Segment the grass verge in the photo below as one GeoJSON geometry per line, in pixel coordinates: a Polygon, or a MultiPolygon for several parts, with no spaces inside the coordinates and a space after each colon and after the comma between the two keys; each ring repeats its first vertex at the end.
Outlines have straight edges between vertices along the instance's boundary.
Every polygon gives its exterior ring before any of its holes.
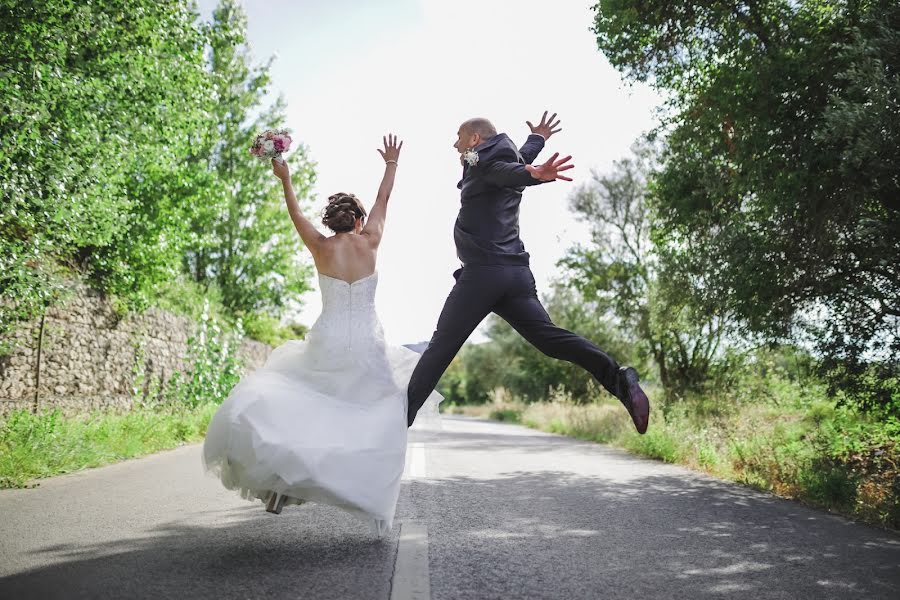
{"type": "Polygon", "coordinates": [[[99,412],[73,417],[65,417],[58,411],[35,414],[23,410],[12,412],[0,421],[0,488],[26,488],[32,480],[108,464],[161,451],[201,440],[218,405],[211,402],[196,407],[160,406],[149,408],[138,408],[128,412],[99,412]]]}

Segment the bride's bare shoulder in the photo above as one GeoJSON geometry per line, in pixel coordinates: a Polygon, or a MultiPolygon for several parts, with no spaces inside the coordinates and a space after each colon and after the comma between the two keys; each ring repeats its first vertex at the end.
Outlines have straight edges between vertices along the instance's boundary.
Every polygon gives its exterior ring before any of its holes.
{"type": "Polygon", "coordinates": [[[355,276],[360,272],[371,270],[375,262],[375,251],[364,236],[353,234],[355,235],[337,235],[326,238],[314,257],[318,270],[327,274],[338,273],[342,279],[344,275],[355,276]]]}
{"type": "Polygon", "coordinates": [[[357,250],[365,248],[369,246],[369,242],[365,236],[356,234],[350,235],[343,235],[337,234],[325,238],[322,242],[322,249],[328,252],[343,252],[349,250],[357,250]]]}

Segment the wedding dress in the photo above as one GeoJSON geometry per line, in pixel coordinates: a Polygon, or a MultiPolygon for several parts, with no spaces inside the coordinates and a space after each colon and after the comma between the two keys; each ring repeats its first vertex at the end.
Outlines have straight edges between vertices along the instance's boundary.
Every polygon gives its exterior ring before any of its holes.
{"type": "MultiPolygon", "coordinates": [[[[319,273],[323,310],[303,341],[289,341],[274,349],[264,366],[240,380],[210,422],[203,449],[204,468],[218,476],[226,488],[239,491],[244,498],[265,500],[271,491],[287,495],[286,505],[310,501],[338,506],[370,521],[380,535],[391,529],[403,474],[407,442],[407,385],[420,355],[406,348],[387,345],[375,309],[377,273],[351,283],[319,273]]],[[[443,398],[435,392],[417,416],[416,427],[439,427],[438,404],[443,398]]]]}

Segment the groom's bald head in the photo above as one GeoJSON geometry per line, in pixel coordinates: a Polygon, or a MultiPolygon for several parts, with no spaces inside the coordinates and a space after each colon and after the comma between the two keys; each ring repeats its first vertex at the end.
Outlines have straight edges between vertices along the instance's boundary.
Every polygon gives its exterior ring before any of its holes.
{"type": "Polygon", "coordinates": [[[462,124],[461,129],[464,130],[470,134],[478,134],[483,142],[497,135],[496,127],[487,119],[483,118],[473,118],[466,121],[462,124]]]}
{"type": "Polygon", "coordinates": [[[457,133],[458,138],[454,145],[458,152],[462,155],[469,149],[473,148],[497,135],[496,129],[490,121],[484,118],[473,118],[464,122],[460,127],[457,133]]]}

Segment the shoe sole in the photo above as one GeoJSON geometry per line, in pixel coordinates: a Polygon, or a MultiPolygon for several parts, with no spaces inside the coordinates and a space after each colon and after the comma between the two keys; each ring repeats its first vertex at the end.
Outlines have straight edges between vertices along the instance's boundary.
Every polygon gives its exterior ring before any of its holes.
{"type": "Polygon", "coordinates": [[[647,430],[649,422],[649,416],[650,410],[648,398],[639,385],[637,373],[634,369],[629,369],[626,373],[626,379],[628,386],[628,393],[631,404],[631,409],[630,411],[633,422],[639,434],[644,434],[647,430]]]}
{"type": "Polygon", "coordinates": [[[275,514],[281,514],[283,507],[285,503],[286,497],[282,495],[273,495],[268,501],[265,510],[270,513],[275,514]]]}

